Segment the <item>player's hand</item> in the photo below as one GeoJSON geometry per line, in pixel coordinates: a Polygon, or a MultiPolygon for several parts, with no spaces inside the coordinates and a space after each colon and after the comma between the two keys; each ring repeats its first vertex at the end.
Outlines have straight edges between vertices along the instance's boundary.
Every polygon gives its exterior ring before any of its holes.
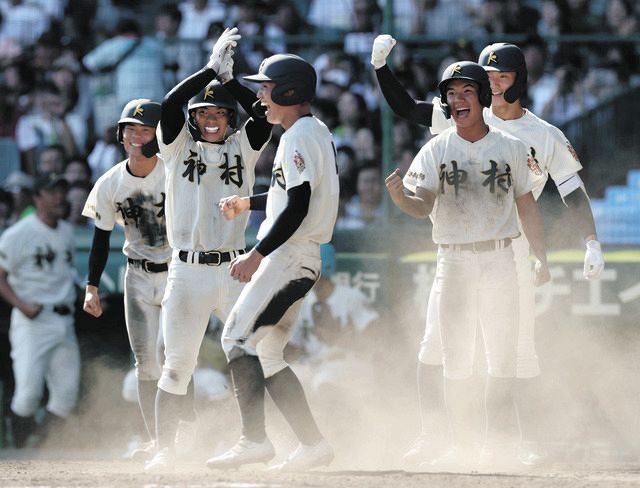
{"type": "Polygon", "coordinates": [[[38,304],[28,303],[30,304],[25,304],[19,308],[22,313],[29,319],[35,319],[41,312],[43,308],[43,304],[38,304]]]}
{"type": "Polygon", "coordinates": [[[397,167],[385,180],[385,184],[388,191],[392,199],[396,204],[402,200],[404,196],[404,186],[402,178],[400,174],[400,171],[397,167]]]}
{"type": "Polygon", "coordinates": [[[599,278],[603,270],[605,265],[600,243],[595,240],[590,240],[586,242],[586,251],[584,261],[583,275],[588,280],[594,280],[599,278]]]}
{"type": "Polygon", "coordinates": [[[376,37],[373,43],[371,55],[371,63],[375,69],[379,69],[386,64],[386,59],[397,42],[393,37],[387,34],[383,34],[376,37]]]}
{"type": "Polygon", "coordinates": [[[234,48],[237,44],[237,42],[242,36],[236,32],[239,30],[234,26],[232,29],[226,28],[213,46],[209,61],[206,66],[217,72],[219,70],[225,55],[226,50],[229,46],[234,48]]]}
{"type": "Polygon", "coordinates": [[[233,219],[245,211],[249,210],[250,202],[248,197],[240,197],[234,194],[233,196],[222,198],[219,202],[218,206],[225,219],[229,220],[233,219]]]}
{"type": "Polygon", "coordinates": [[[535,264],[535,272],[534,283],[536,287],[544,284],[548,282],[551,278],[550,271],[546,262],[544,263],[538,259],[535,264]]]}
{"type": "Polygon", "coordinates": [[[245,283],[249,282],[254,274],[257,270],[263,258],[263,257],[259,252],[254,249],[252,249],[249,253],[238,256],[230,263],[229,270],[230,276],[235,280],[245,283]]]}
{"type": "Polygon", "coordinates": [[[85,296],[83,306],[83,310],[89,314],[95,317],[100,317],[103,312],[97,287],[92,285],[87,285],[85,291],[85,296]]]}
{"type": "Polygon", "coordinates": [[[233,64],[234,62],[233,57],[234,53],[233,49],[230,44],[225,50],[220,66],[217,72],[217,78],[220,83],[224,84],[233,79],[233,64]]]}

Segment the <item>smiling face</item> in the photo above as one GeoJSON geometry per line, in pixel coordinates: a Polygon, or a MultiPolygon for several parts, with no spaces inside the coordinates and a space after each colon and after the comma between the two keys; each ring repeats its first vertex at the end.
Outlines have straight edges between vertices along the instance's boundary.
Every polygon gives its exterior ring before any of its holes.
{"type": "Polygon", "coordinates": [[[482,112],[483,108],[479,102],[478,93],[478,85],[472,81],[461,79],[454,79],[448,83],[446,90],[446,98],[453,120],[458,128],[468,128],[478,124],[479,120],[484,125],[482,112]]]}
{"type": "Polygon", "coordinates": [[[131,157],[138,157],[142,156],[142,146],[152,141],[155,136],[155,129],[154,127],[137,124],[127,124],[122,131],[122,141],[126,153],[131,157]]]}
{"type": "Polygon", "coordinates": [[[491,87],[492,99],[491,103],[493,108],[498,108],[509,105],[504,98],[504,94],[510,87],[514,85],[516,78],[516,72],[508,72],[488,71],[488,75],[491,87]]]}
{"type": "Polygon", "coordinates": [[[274,82],[265,81],[261,83],[261,86],[257,94],[257,98],[261,101],[261,104],[267,109],[265,114],[268,122],[275,125],[281,123],[282,117],[281,106],[274,103],[271,97],[271,94],[275,86],[274,82]]]}
{"type": "Polygon", "coordinates": [[[196,108],[193,114],[194,120],[200,132],[203,139],[208,142],[218,142],[223,140],[229,124],[229,113],[228,109],[214,106],[206,106],[196,108]]]}

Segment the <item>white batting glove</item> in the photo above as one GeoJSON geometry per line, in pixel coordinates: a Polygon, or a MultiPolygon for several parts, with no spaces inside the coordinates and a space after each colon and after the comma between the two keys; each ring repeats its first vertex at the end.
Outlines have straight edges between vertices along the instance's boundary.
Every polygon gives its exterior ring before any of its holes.
{"type": "Polygon", "coordinates": [[[373,43],[371,55],[371,63],[375,69],[379,69],[386,64],[386,59],[397,42],[393,37],[387,34],[383,34],[376,37],[373,43]]]}
{"type": "Polygon", "coordinates": [[[224,84],[233,79],[233,66],[234,62],[233,57],[234,53],[233,49],[231,45],[226,48],[224,56],[217,72],[217,78],[220,83],[224,84]]]}
{"type": "Polygon", "coordinates": [[[599,278],[603,270],[605,265],[600,243],[595,240],[590,240],[586,242],[586,251],[584,261],[583,275],[588,280],[594,280],[599,278]]]}
{"type": "Polygon", "coordinates": [[[220,68],[228,46],[234,47],[237,45],[237,41],[241,38],[241,35],[237,33],[238,29],[234,27],[230,29],[226,28],[220,36],[214,45],[208,62],[206,66],[217,72],[220,68]]]}

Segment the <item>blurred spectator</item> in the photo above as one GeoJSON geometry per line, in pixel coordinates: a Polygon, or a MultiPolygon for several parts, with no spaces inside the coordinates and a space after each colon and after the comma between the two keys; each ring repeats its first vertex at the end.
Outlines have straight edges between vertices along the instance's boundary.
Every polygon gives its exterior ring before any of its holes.
{"type": "Polygon", "coordinates": [[[368,125],[368,112],[366,104],[362,96],[346,90],[337,100],[339,124],[336,128],[333,134],[336,148],[346,144],[350,145],[359,129],[368,125]]]}
{"type": "Polygon", "coordinates": [[[34,74],[37,83],[40,83],[47,79],[47,75],[52,68],[55,60],[61,55],[60,32],[51,30],[41,35],[35,44],[32,57],[30,60],[30,67],[34,74]]]}
{"type": "Polygon", "coordinates": [[[357,229],[362,228],[381,219],[383,210],[382,203],[382,189],[381,168],[372,162],[370,162],[358,169],[356,181],[356,194],[345,204],[344,215],[338,217],[336,228],[343,229],[357,229]]]}
{"type": "Polygon", "coordinates": [[[28,64],[22,61],[12,61],[5,67],[0,80],[0,137],[14,137],[18,119],[31,108],[32,100],[30,94],[36,81],[28,64]]]}
{"type": "Polygon", "coordinates": [[[91,115],[92,103],[90,99],[90,90],[85,78],[81,78],[80,73],[80,63],[75,59],[71,53],[67,53],[54,61],[48,77],[58,89],[64,101],[65,108],[65,112],[70,112],[80,116],[87,124],[91,115]]]}
{"type": "Polygon", "coordinates": [[[310,0],[310,5],[308,17],[310,23],[315,27],[318,32],[325,32],[332,30],[347,31],[351,24],[351,19],[353,4],[353,0],[335,0],[331,2],[324,0],[310,0]]]}
{"type": "Polygon", "coordinates": [[[2,22],[0,32],[0,39],[10,38],[15,40],[23,46],[30,46],[49,28],[49,19],[46,13],[37,5],[30,1],[16,0],[4,0],[0,6],[0,12],[2,16],[2,22]]]}
{"type": "MultiPolygon", "coordinates": [[[[423,34],[435,38],[454,38],[459,36],[470,37],[483,34],[485,30],[475,24],[474,20],[474,16],[478,14],[476,8],[483,9],[483,3],[479,3],[473,0],[417,0],[418,5],[420,5],[419,10],[423,12],[421,18],[424,23],[423,34]]],[[[490,3],[488,0],[484,3],[490,3]]]]}
{"type": "Polygon", "coordinates": [[[12,197],[13,204],[12,213],[9,219],[9,223],[13,224],[22,218],[31,214],[36,210],[33,205],[32,192],[34,180],[32,176],[20,171],[17,171],[10,174],[5,181],[3,187],[12,197]]]}
{"type": "Polygon", "coordinates": [[[86,160],[82,156],[74,155],[68,159],[64,173],[65,180],[70,184],[72,184],[78,181],[85,182],[91,184],[91,168],[86,160]]]}
{"type": "Polygon", "coordinates": [[[24,170],[32,174],[35,172],[35,162],[40,152],[45,146],[53,144],[61,144],[64,148],[66,155],[74,154],[84,150],[87,134],[86,123],[81,117],[71,113],[64,113],[65,102],[57,87],[52,82],[44,82],[36,86],[35,103],[32,110],[18,119],[16,130],[16,141],[22,153],[24,170]]]}
{"type": "Polygon", "coordinates": [[[9,192],[3,189],[0,189],[0,232],[4,230],[8,227],[13,223],[12,217],[13,217],[14,206],[13,195],[9,192]]]}
{"type": "Polygon", "coordinates": [[[82,212],[92,187],[91,183],[87,181],[79,181],[72,182],[69,186],[67,194],[67,201],[69,206],[68,213],[66,220],[74,226],[74,228],[92,228],[93,226],[92,222],[86,217],[82,215],[82,212]]]}
{"type": "Polygon", "coordinates": [[[64,173],[67,159],[66,160],[65,148],[59,144],[54,144],[43,147],[38,156],[36,166],[36,174],[42,174],[51,172],[59,174],[64,173]]]}
{"type": "Polygon", "coordinates": [[[605,28],[609,33],[625,36],[639,33],[639,24],[638,15],[634,8],[637,3],[632,0],[608,0],[605,13],[605,28]]]}
{"type": "Polygon", "coordinates": [[[136,21],[131,19],[124,19],[119,22],[114,37],[106,40],[84,56],[82,61],[86,68],[94,74],[94,85],[92,93],[94,100],[93,112],[95,133],[100,134],[108,127],[117,122],[122,107],[133,98],[149,98],[153,100],[162,100],[166,92],[164,81],[164,64],[162,43],[156,38],[142,36],[140,27],[136,21]]]}
{"type": "Polygon", "coordinates": [[[568,120],[593,107],[597,104],[597,100],[592,94],[585,90],[583,85],[584,75],[578,68],[570,64],[566,64],[556,69],[555,77],[558,82],[556,92],[552,94],[550,98],[543,108],[540,117],[555,125],[559,125],[568,120]]]}
{"type": "Polygon", "coordinates": [[[201,41],[206,40],[211,24],[219,22],[224,22],[227,18],[226,3],[218,0],[184,0],[179,3],[178,7],[182,15],[182,21],[178,33],[178,37],[185,39],[191,39],[201,41]]]}
{"type": "Polygon", "coordinates": [[[103,174],[124,158],[124,154],[122,151],[122,146],[117,141],[117,125],[113,125],[103,130],[102,137],[98,140],[88,156],[87,160],[91,169],[92,179],[93,184],[103,174]]]}
{"type": "Polygon", "coordinates": [[[162,6],[156,15],[154,23],[155,25],[155,35],[162,43],[163,47],[164,69],[164,85],[168,87],[173,86],[183,78],[178,75],[180,68],[182,42],[178,36],[178,32],[182,19],[182,14],[176,4],[169,3],[162,6]]]}
{"type": "Polygon", "coordinates": [[[543,109],[546,105],[557,89],[558,82],[554,76],[547,69],[547,55],[546,46],[543,40],[538,37],[531,38],[521,46],[524,55],[528,73],[527,98],[526,106],[536,115],[541,116],[543,109]]]}
{"type": "Polygon", "coordinates": [[[295,42],[285,42],[283,36],[294,36],[311,32],[311,28],[304,17],[301,16],[298,10],[291,0],[284,0],[276,5],[276,10],[273,15],[268,17],[264,30],[266,38],[266,48],[270,51],[275,53],[298,52],[305,46],[295,42]]]}

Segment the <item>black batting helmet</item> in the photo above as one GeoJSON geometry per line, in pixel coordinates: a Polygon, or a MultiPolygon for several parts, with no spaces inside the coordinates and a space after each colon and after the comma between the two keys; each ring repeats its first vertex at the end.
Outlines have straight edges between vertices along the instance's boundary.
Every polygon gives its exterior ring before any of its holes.
{"type": "Polygon", "coordinates": [[[216,107],[225,108],[230,111],[228,121],[230,127],[235,128],[236,124],[237,104],[236,100],[222,84],[215,79],[196,95],[189,100],[187,108],[189,113],[189,128],[192,135],[195,140],[200,140],[200,133],[194,120],[191,111],[201,107],[216,107]]]}
{"type": "Polygon", "coordinates": [[[271,93],[271,98],[277,105],[289,106],[312,101],[315,94],[317,79],[316,72],[312,65],[297,55],[289,54],[277,54],[262,60],[258,74],[243,77],[248,81],[257,82],[269,81],[276,84],[271,93]]]}
{"type": "Polygon", "coordinates": [[[514,84],[504,93],[505,100],[509,103],[513,103],[525,95],[527,83],[527,70],[524,56],[520,48],[514,44],[506,43],[495,43],[485,47],[479,55],[478,62],[486,71],[511,72],[515,72],[516,76],[514,84]]]}
{"type": "MultiPolygon", "coordinates": [[[[161,104],[148,99],[134,99],[126,104],[123,109],[117,127],[117,139],[120,144],[123,140],[123,129],[126,124],[137,124],[156,128],[161,118],[161,104]]],[[[142,146],[142,152],[145,157],[149,158],[155,155],[159,150],[156,136],[153,140],[142,146]]]]}
{"type": "Polygon", "coordinates": [[[122,143],[122,130],[125,124],[138,124],[156,128],[160,120],[161,110],[161,104],[148,99],[134,99],[127,103],[123,108],[119,121],[118,119],[117,138],[118,142],[122,143]]]}
{"type": "Polygon", "coordinates": [[[441,96],[441,101],[446,110],[447,119],[450,115],[448,108],[446,94],[448,84],[453,80],[460,79],[473,81],[478,84],[478,96],[481,106],[485,107],[489,107],[491,103],[491,91],[488,76],[483,68],[479,64],[469,61],[459,61],[448,66],[443,73],[442,78],[438,86],[441,96]]]}

